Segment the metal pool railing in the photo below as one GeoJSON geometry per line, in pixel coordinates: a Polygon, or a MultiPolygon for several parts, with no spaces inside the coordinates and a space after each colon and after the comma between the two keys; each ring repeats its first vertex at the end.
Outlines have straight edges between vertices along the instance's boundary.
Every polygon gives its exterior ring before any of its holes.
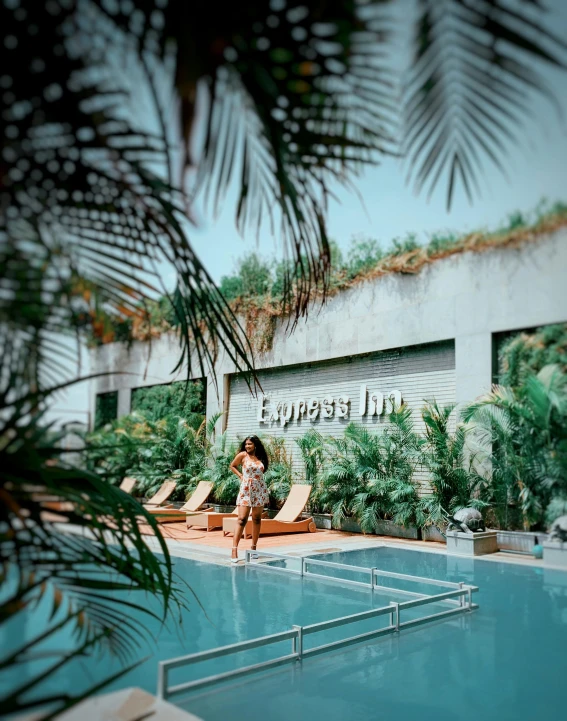
{"type": "Polygon", "coordinates": [[[403,602],[390,601],[386,606],[304,626],[295,625],[289,630],[159,662],[157,692],[158,698],[167,699],[176,694],[205,688],[221,682],[246,676],[365,641],[457,615],[470,612],[478,607],[472,600],[472,593],[477,592],[479,587],[385,571],[375,568],[357,567],[309,558],[301,558],[262,552],[262,556],[300,563],[300,570],[278,568],[262,563],[253,562],[247,551],[247,562],[251,565],[266,569],[368,587],[372,589],[417,596],[413,599],[403,602]],[[291,640],[291,652],[265,661],[169,686],[169,671],[275,644],[291,640]],[[376,618],[389,615],[389,625],[307,649],[303,648],[305,637],[330,629],[376,618]],[[450,590],[431,595],[427,595],[378,585],[374,581],[381,576],[450,588],[450,590]],[[327,576],[308,571],[309,565],[325,566],[339,570],[362,572],[369,575],[368,583],[327,576]],[[433,603],[452,604],[452,608],[409,620],[402,620],[402,612],[433,603]]]}

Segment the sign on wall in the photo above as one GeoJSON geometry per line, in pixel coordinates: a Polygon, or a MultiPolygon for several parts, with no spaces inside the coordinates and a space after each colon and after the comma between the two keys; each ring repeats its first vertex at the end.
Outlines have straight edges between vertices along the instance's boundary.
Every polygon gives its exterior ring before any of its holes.
{"type": "MultiPolygon", "coordinates": [[[[328,391],[321,397],[316,397],[279,400],[263,395],[259,396],[258,405],[257,421],[262,424],[278,423],[285,427],[288,423],[305,419],[314,421],[318,418],[349,418],[351,414],[351,398],[345,393],[335,393],[328,391]]],[[[362,417],[380,416],[391,413],[395,408],[399,408],[403,401],[402,393],[399,389],[385,392],[369,390],[367,384],[362,384],[359,390],[357,416],[362,417]]]]}
{"type": "Polygon", "coordinates": [[[420,412],[425,400],[434,399],[442,406],[455,401],[454,345],[451,341],[424,346],[376,352],[361,355],[260,370],[258,376],[264,396],[251,395],[245,374],[234,374],[230,378],[226,431],[230,439],[241,439],[251,434],[282,439],[295,467],[301,469],[301,456],[296,442],[309,430],[313,429],[325,436],[341,437],[349,423],[355,422],[370,430],[378,430],[387,426],[389,411],[403,402],[411,411],[416,430],[421,433],[424,429],[420,412]]]}

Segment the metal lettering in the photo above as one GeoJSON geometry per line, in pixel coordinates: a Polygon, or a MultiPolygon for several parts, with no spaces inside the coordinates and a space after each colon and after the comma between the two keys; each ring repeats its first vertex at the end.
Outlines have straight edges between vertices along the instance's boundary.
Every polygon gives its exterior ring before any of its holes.
{"type": "Polygon", "coordinates": [[[316,419],[319,413],[319,401],[316,399],[309,399],[308,406],[308,410],[307,414],[310,420],[316,419]]]}
{"type": "Polygon", "coordinates": [[[367,385],[361,385],[360,389],[359,416],[363,416],[366,414],[367,404],[367,385]]]}
{"type": "Polygon", "coordinates": [[[321,406],[321,418],[332,418],[334,411],[334,399],[329,397],[325,397],[321,406]]]}
{"type": "Polygon", "coordinates": [[[337,417],[348,417],[349,409],[350,397],[346,396],[339,397],[337,402],[336,413],[337,417]]]}

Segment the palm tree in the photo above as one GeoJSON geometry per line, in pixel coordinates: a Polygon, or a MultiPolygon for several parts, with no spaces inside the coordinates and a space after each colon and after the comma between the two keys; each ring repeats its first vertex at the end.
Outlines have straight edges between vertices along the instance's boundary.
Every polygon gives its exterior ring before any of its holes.
{"type": "Polygon", "coordinates": [[[343,438],[333,438],[328,441],[326,458],[321,476],[320,499],[324,507],[333,514],[333,525],[337,528],[346,517],[354,515],[364,532],[378,532],[381,519],[390,519],[402,525],[409,525],[416,522],[415,510],[418,504],[417,485],[414,480],[415,469],[419,458],[420,438],[414,431],[410,410],[403,406],[389,414],[389,423],[381,433],[374,433],[362,426],[352,423],[347,426],[343,438]]]}
{"type": "MultiPolygon", "coordinates": [[[[349,185],[360,170],[386,153],[406,153],[418,187],[447,178],[449,204],[459,179],[470,195],[477,184],[482,155],[501,166],[506,142],[524,117],[525,87],[552,98],[537,64],[563,67],[564,41],[547,30],[539,3],[511,5],[503,0],[420,0],[409,19],[403,3],[382,1],[308,0],[293,8],[286,0],[235,3],[231,0],[137,0],[125,3],[79,0],[41,3],[23,0],[1,4],[0,21],[4,31],[0,83],[4,104],[0,157],[0,202],[0,467],[3,475],[0,547],[7,580],[17,573],[27,594],[21,563],[26,557],[25,573],[41,573],[55,538],[67,548],[64,568],[80,553],[81,541],[60,534],[44,513],[47,494],[73,503],[67,519],[89,528],[102,515],[120,519],[123,544],[115,565],[141,589],[160,591],[167,609],[171,596],[171,572],[166,546],[164,568],[145,554],[134,517],[140,510],[99,479],[79,469],[45,465],[57,451],[43,446],[42,410],[67,379],[77,379],[81,331],[88,322],[108,339],[116,336],[108,317],[120,317],[128,331],[151,317],[150,306],[162,293],[168,297],[179,329],[181,367],[213,365],[222,347],[237,369],[253,371],[252,351],[242,329],[190,244],[196,197],[206,197],[218,210],[231,182],[239,189],[236,217],[240,230],[256,227],[264,218],[277,225],[290,257],[285,273],[286,304],[292,311],[292,322],[307,312],[316,284],[326,287],[330,256],[324,211],[333,181],[349,185]],[[397,87],[397,58],[389,11],[398,7],[412,26],[412,57],[405,87],[397,87]],[[178,282],[174,293],[161,283],[163,263],[174,266],[178,282]],[[401,119],[405,125],[402,144],[395,135],[401,119]],[[132,563],[129,542],[140,556],[132,563]],[[146,103],[152,122],[144,125],[146,103]]],[[[83,592],[71,622],[78,624],[89,608],[93,616],[98,603],[83,592]]],[[[107,556],[95,544],[86,555],[99,568],[107,556]]],[[[11,695],[2,710],[23,710],[25,703],[11,695]]],[[[77,700],[68,697],[55,700],[61,710],[77,700]]],[[[24,597],[18,596],[2,618],[8,618],[24,597]]],[[[30,593],[42,592],[33,580],[30,593]]]]}
{"type": "Polygon", "coordinates": [[[271,508],[279,508],[288,496],[293,482],[292,462],[292,458],[286,447],[285,439],[280,437],[269,436],[263,439],[263,440],[270,462],[269,468],[265,475],[266,484],[268,488],[270,498],[269,502],[271,508]]]}
{"type": "Polygon", "coordinates": [[[238,477],[229,470],[230,464],[238,452],[239,444],[230,440],[228,434],[224,432],[216,437],[209,447],[207,454],[206,468],[202,473],[202,478],[213,483],[213,492],[215,500],[220,504],[234,504],[239,491],[240,483],[238,477]]]}
{"type": "Polygon", "coordinates": [[[390,519],[403,526],[414,525],[420,521],[416,514],[418,503],[418,485],[415,478],[422,440],[415,431],[411,411],[407,406],[403,405],[389,413],[388,423],[382,432],[376,435],[361,427],[351,426],[346,430],[354,445],[354,453],[358,463],[360,477],[366,480],[353,502],[352,509],[360,523],[362,530],[366,532],[378,532],[380,519],[390,519]]]}
{"type": "Polygon", "coordinates": [[[310,484],[312,489],[309,501],[309,507],[313,513],[321,511],[321,501],[320,497],[321,489],[320,484],[322,467],[325,457],[325,438],[316,430],[312,428],[295,440],[296,445],[298,446],[304,466],[304,473],[305,483],[310,484]]]}
{"type": "Polygon", "coordinates": [[[3,713],[41,711],[49,718],[98,690],[99,686],[90,687],[86,693],[62,692],[46,683],[50,676],[81,656],[104,648],[121,659],[123,669],[105,682],[119,678],[141,662],[131,660],[132,652],[140,647],[139,627],[132,619],[133,614],[147,614],[163,621],[185,605],[184,588],[175,578],[167,547],[153,518],[132,497],[93,474],[67,466],[58,458],[47,433],[36,418],[24,427],[12,426],[10,434],[4,435],[0,454],[3,482],[0,491],[0,550],[2,554],[0,625],[5,629],[9,622],[21,629],[27,621],[34,630],[29,636],[23,635],[14,649],[3,648],[0,665],[3,687],[1,703],[3,713]],[[153,528],[163,559],[147,546],[139,525],[141,520],[153,528]],[[143,598],[137,601],[140,590],[154,595],[162,604],[161,620],[143,598]],[[62,648],[46,655],[45,642],[62,648]],[[39,672],[28,666],[42,658],[39,672]],[[72,640],[71,644],[60,641],[63,631],[72,640]],[[60,525],[67,525],[73,531],[62,534],[60,525]],[[29,671],[21,676],[17,671],[26,665],[29,671]]]}
{"type": "Polygon", "coordinates": [[[533,525],[541,523],[547,506],[553,497],[567,497],[567,378],[557,365],[547,365],[537,374],[528,374],[523,385],[516,388],[498,386],[469,407],[464,416],[475,430],[480,445],[490,458],[492,466],[491,490],[495,497],[495,509],[502,524],[509,523],[508,504],[518,504],[521,510],[523,527],[526,531],[533,525]]]}
{"type": "Polygon", "coordinates": [[[471,427],[459,422],[452,428],[452,418],[456,405],[450,404],[440,408],[434,400],[426,403],[422,411],[422,417],[425,423],[425,435],[426,441],[422,449],[421,461],[428,475],[429,492],[421,497],[419,506],[424,518],[424,525],[445,526],[448,514],[452,514],[461,508],[470,507],[482,508],[487,505],[477,497],[479,489],[487,485],[486,479],[477,471],[477,459],[468,442],[471,427]]]}

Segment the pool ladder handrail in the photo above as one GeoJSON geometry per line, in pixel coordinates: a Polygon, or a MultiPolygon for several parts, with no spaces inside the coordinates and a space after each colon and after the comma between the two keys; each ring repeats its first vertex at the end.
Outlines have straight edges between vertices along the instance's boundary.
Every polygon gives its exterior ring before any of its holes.
{"type": "Polygon", "coordinates": [[[246,551],[246,561],[252,565],[274,570],[344,582],[344,579],[337,579],[306,571],[306,566],[310,563],[354,571],[363,571],[371,575],[370,585],[346,579],[347,583],[366,586],[371,585],[372,589],[383,589],[393,592],[414,595],[420,597],[404,602],[391,602],[386,606],[304,626],[295,625],[289,630],[159,662],[158,671],[157,696],[162,699],[167,699],[174,695],[213,685],[220,682],[252,674],[367,640],[456,615],[471,612],[479,607],[472,602],[472,594],[478,591],[478,587],[458,582],[451,582],[365,568],[314,559],[262,552],[263,556],[294,561],[301,560],[301,571],[269,567],[265,564],[251,562],[250,551],[246,551]],[[276,658],[169,687],[168,682],[169,671],[184,666],[206,661],[281,642],[286,640],[292,640],[292,652],[276,658]],[[303,638],[308,635],[384,615],[390,615],[390,622],[388,626],[308,649],[303,649],[303,638]],[[452,590],[428,596],[398,589],[374,585],[375,578],[379,575],[453,588],[452,590]],[[401,621],[401,611],[433,603],[447,602],[453,603],[457,598],[459,604],[454,608],[407,621],[401,621]]]}

